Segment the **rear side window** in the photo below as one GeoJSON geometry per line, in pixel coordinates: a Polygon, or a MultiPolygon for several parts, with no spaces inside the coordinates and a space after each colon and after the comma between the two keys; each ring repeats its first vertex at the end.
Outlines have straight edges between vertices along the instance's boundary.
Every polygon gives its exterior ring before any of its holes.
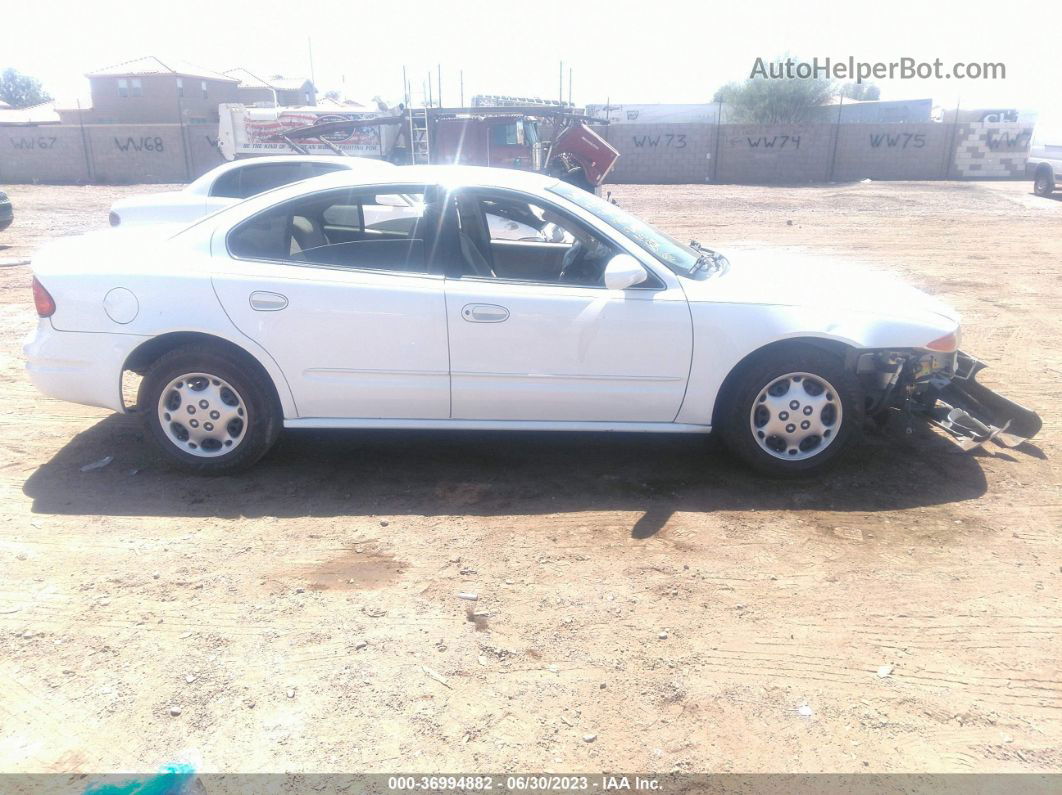
{"type": "Polygon", "coordinates": [[[244,199],[286,184],[339,170],[341,166],[329,163],[309,163],[293,161],[289,163],[252,164],[230,170],[218,178],[211,190],[211,196],[244,199]]]}
{"type": "Polygon", "coordinates": [[[378,188],[358,188],[332,190],[298,198],[261,213],[233,229],[228,236],[229,253],[237,258],[262,259],[347,268],[426,273],[429,269],[427,250],[436,233],[436,208],[426,201],[427,191],[423,188],[401,188],[402,192],[387,192],[378,188]]]}

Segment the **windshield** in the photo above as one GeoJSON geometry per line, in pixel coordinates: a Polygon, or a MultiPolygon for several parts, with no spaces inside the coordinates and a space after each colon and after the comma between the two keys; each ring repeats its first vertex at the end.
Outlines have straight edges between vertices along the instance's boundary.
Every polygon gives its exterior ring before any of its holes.
{"type": "Polygon", "coordinates": [[[613,204],[587,191],[564,182],[559,182],[548,190],[565,198],[591,213],[626,236],[673,271],[682,275],[688,275],[696,270],[701,259],[701,253],[681,243],[613,204]]]}

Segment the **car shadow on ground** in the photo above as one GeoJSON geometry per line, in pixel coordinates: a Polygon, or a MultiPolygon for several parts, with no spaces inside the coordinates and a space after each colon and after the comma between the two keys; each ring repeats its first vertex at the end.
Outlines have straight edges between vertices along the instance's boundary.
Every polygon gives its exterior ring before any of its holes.
{"type": "Polygon", "coordinates": [[[986,478],[978,461],[930,431],[897,441],[876,434],[868,436],[835,470],[812,479],[778,480],[758,476],[734,460],[710,438],[689,435],[390,431],[288,431],[259,465],[239,475],[216,477],[195,476],[173,471],[145,439],[134,417],[114,415],[77,435],[23,484],[36,513],[194,517],[318,517],[387,515],[520,515],[583,511],[630,511],[642,513],[630,532],[636,538],[652,536],[677,511],[806,510],[857,512],[904,509],[974,499],[986,492],[986,478]],[[81,468],[110,456],[113,460],[101,468],[83,472],[81,468]]]}

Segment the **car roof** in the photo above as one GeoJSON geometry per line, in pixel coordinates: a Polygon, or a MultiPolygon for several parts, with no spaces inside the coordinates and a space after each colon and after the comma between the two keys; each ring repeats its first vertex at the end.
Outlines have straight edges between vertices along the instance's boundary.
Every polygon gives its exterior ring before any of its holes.
{"type": "Polygon", "coordinates": [[[454,165],[412,165],[399,167],[383,172],[376,170],[339,171],[315,177],[300,183],[304,191],[310,186],[315,190],[338,187],[382,184],[430,185],[495,187],[537,192],[555,185],[559,180],[538,173],[513,169],[454,165]]]}
{"type": "Polygon", "coordinates": [[[294,153],[290,154],[255,156],[235,159],[219,166],[215,170],[227,170],[248,165],[293,162],[325,162],[346,165],[370,163],[390,168],[394,166],[390,162],[373,158],[353,156],[327,155],[308,155],[294,153]]]}
{"type": "Polygon", "coordinates": [[[383,169],[392,170],[396,167],[388,161],[364,157],[329,155],[305,155],[294,153],[295,154],[260,156],[235,159],[219,165],[199,177],[187,186],[186,190],[197,193],[212,184],[222,175],[236,169],[257,165],[281,163],[305,163],[322,162],[337,165],[345,169],[355,169],[375,172],[383,169]]]}

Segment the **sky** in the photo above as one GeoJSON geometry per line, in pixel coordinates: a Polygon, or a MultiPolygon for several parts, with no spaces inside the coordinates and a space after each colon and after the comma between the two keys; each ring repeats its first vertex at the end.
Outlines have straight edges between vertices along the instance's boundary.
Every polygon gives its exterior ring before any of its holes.
{"type": "Polygon", "coordinates": [[[259,75],[311,76],[310,42],[318,90],[340,89],[346,97],[366,102],[377,95],[392,103],[403,100],[402,69],[405,65],[419,105],[428,72],[442,68],[442,100],[456,106],[463,71],[465,101],[479,93],[558,98],[560,61],[564,62],[564,94],[571,68],[574,103],[708,103],[719,85],[748,77],[757,57],[769,60],[786,52],[801,58],[891,62],[906,56],[921,61],[1004,63],[1006,80],[878,80],[882,99],[931,98],[941,106],[1042,108],[1059,103],[1062,69],[1057,43],[1062,32],[1062,2],[1055,0],[874,2],[859,5],[811,0],[762,0],[727,5],[663,0],[531,0],[527,2],[468,0],[271,3],[266,0],[189,0],[160,4],[107,0],[54,0],[47,4],[7,2],[0,23],[0,69],[12,66],[41,80],[48,91],[63,103],[89,96],[84,72],[147,55],[185,60],[219,72],[240,65],[259,75]]]}

